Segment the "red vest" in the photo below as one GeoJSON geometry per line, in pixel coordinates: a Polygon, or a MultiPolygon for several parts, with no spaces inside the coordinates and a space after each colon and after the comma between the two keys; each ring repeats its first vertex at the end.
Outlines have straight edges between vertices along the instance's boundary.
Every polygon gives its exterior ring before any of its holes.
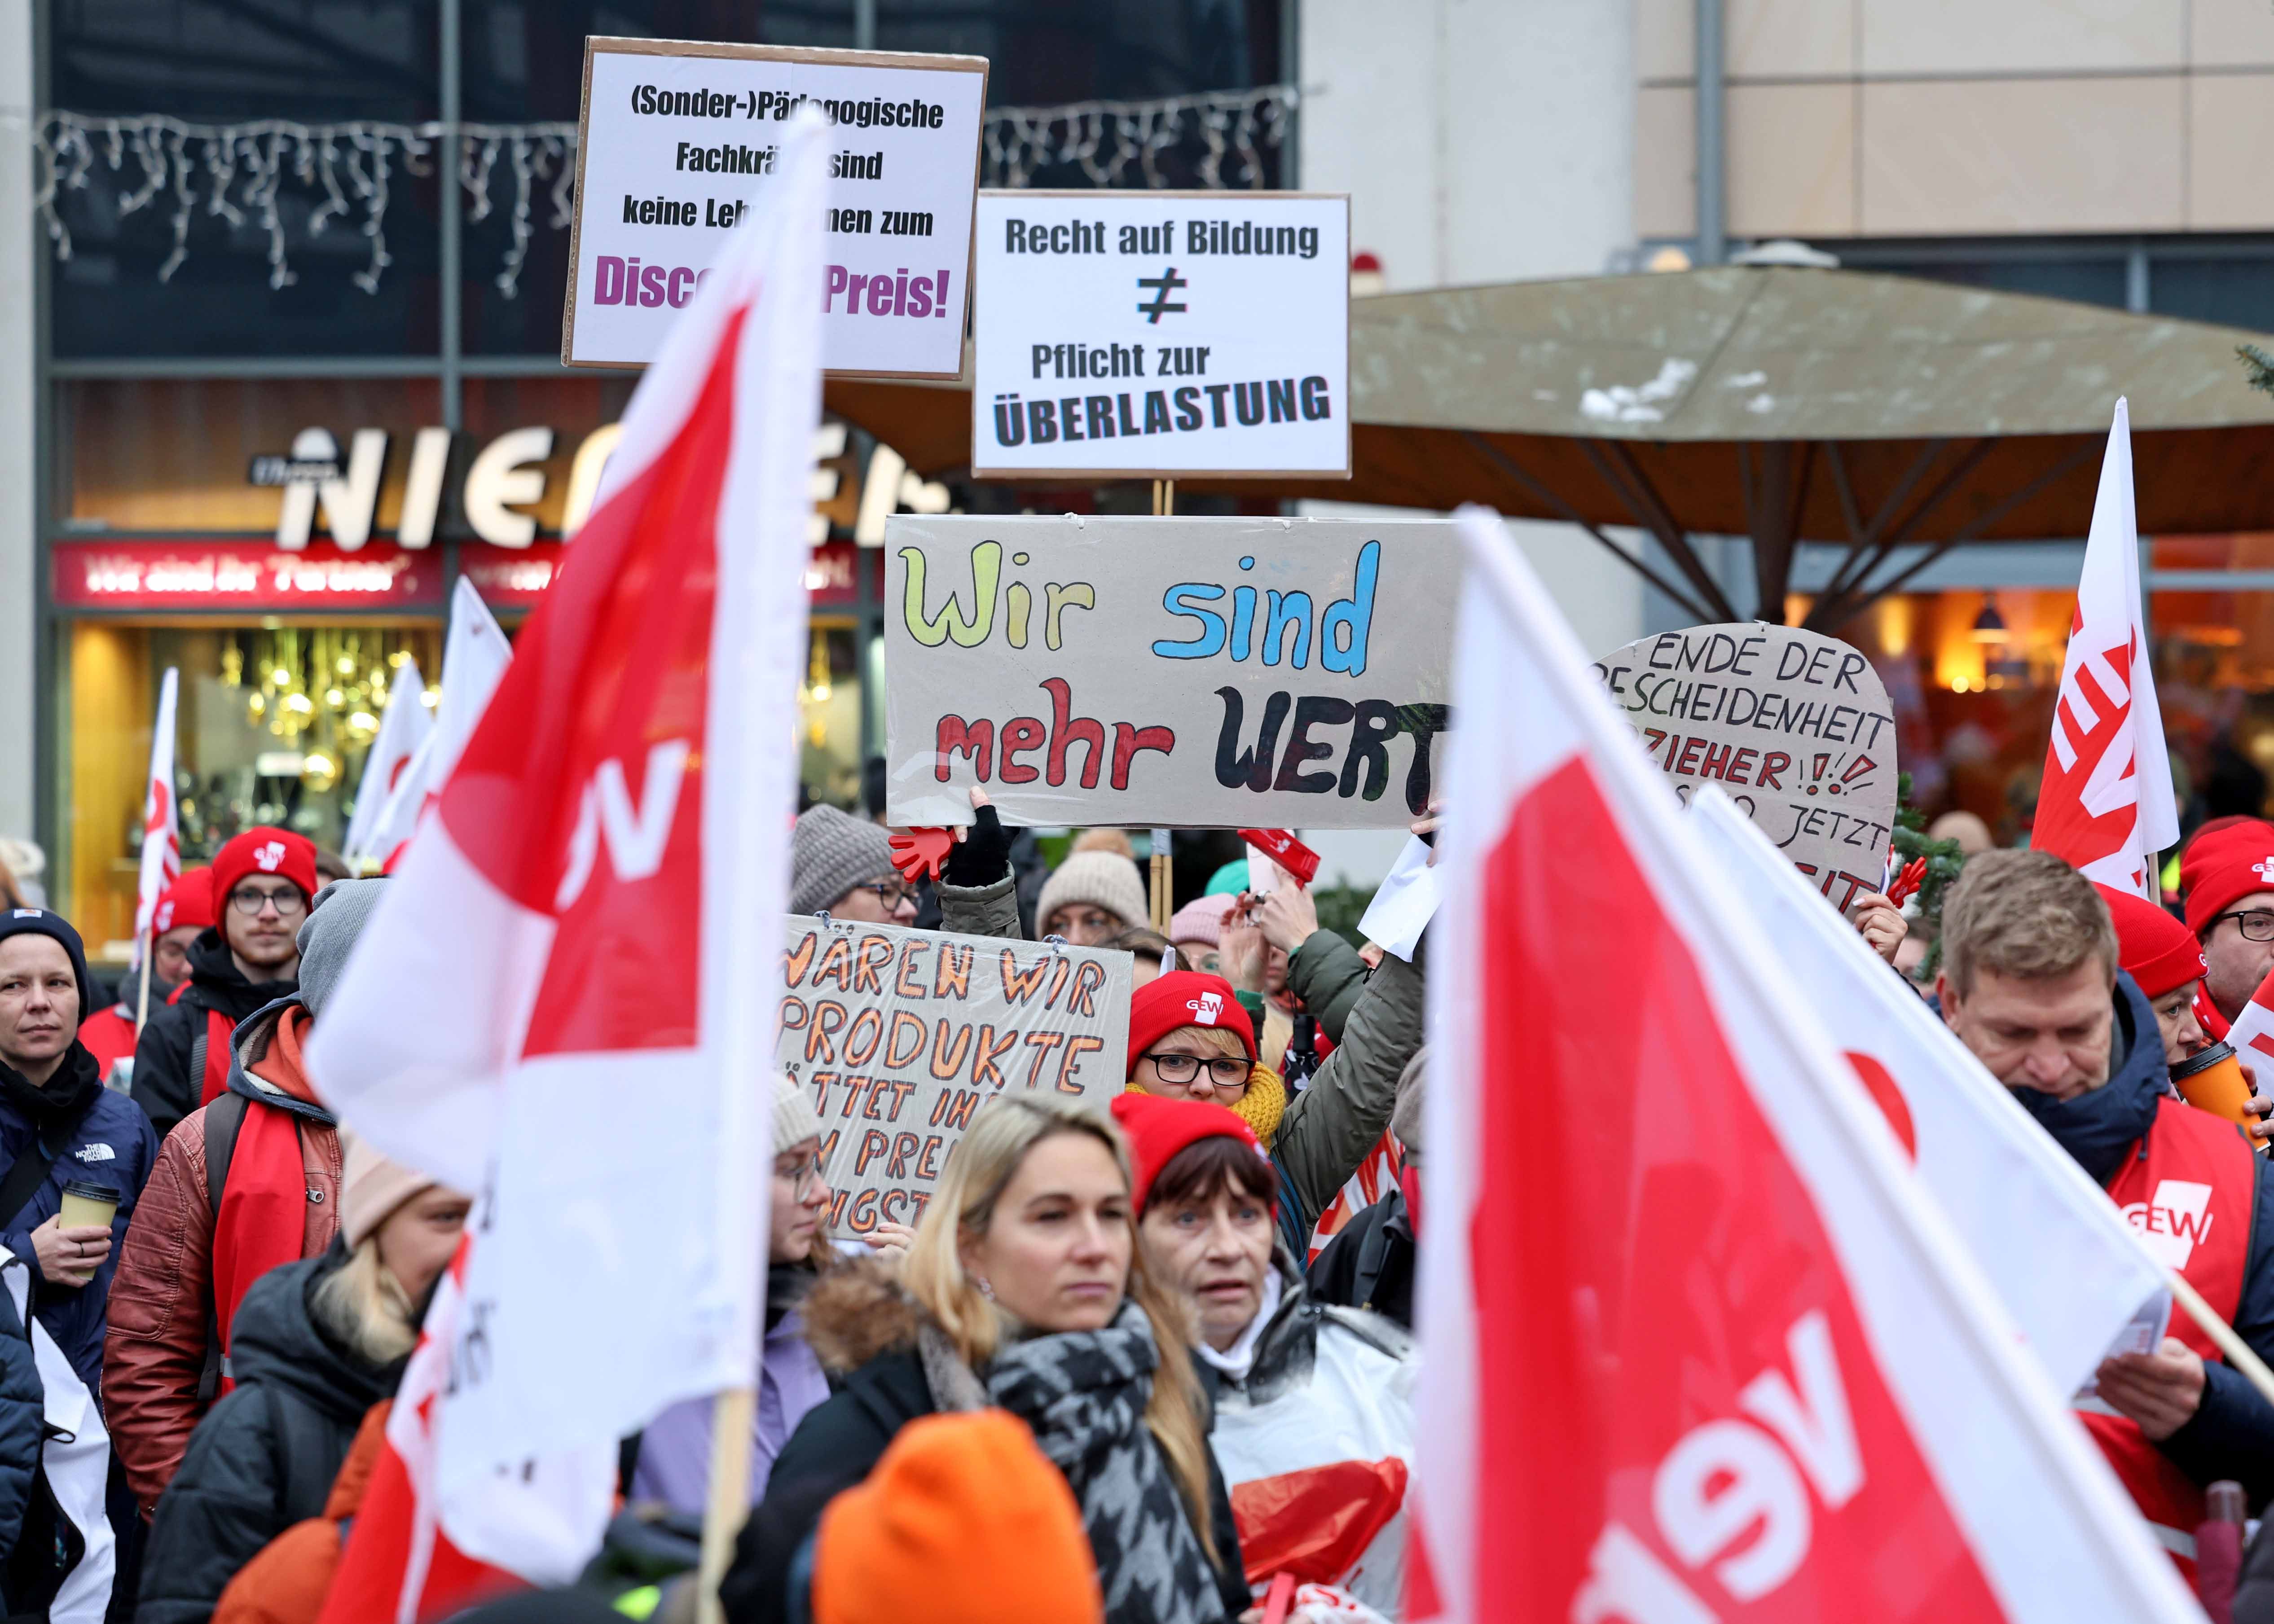
{"type": "MultiPolygon", "coordinates": [[[[2259,1160],[2235,1124],[2166,1097],[2145,1140],[2130,1150],[2108,1191],[2127,1220],[2164,1263],[2183,1277],[2230,1324],[2239,1307],[2250,1246],[2259,1160]]],[[[2206,1513],[2204,1494],[2126,1417],[2081,1410],[2079,1415],[2161,1541],[2192,1579],[2193,1539],[2206,1513]]],[[[2220,1353],[2190,1316],[2173,1313],[2168,1331],[2208,1363],[2220,1362],[2220,1353]]]]}

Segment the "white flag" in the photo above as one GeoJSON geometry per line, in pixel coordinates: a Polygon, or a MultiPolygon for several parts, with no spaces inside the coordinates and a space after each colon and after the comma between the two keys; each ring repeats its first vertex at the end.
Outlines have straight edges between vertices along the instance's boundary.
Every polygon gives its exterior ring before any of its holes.
{"type": "Polygon", "coordinates": [[[2031,835],[2033,848],[2052,852],[2095,881],[2156,901],[2159,896],[2157,855],[2179,838],[2177,808],[2152,673],[2152,651],[2142,620],[2127,402],[2120,397],[2105,450],[2031,835]]]}
{"type": "Polygon", "coordinates": [[[164,672],[154,726],[146,790],[137,903],[135,961],[139,966],[161,897],[180,875],[180,844],[175,771],[178,668],[169,667],[164,672]]]}
{"type": "Polygon", "coordinates": [[[512,658],[512,646],[470,580],[461,575],[454,591],[439,697],[430,730],[416,746],[370,832],[368,853],[393,870],[472,735],[512,658]]]}
{"type": "Polygon", "coordinates": [[[499,1474],[525,1477],[579,1452],[605,1474],[615,1441],[674,1402],[755,1380],[766,1214],[766,1096],[782,958],[769,921],[784,912],[796,756],[787,749],[805,640],[805,511],[819,400],[818,335],[827,127],[809,109],[790,123],[770,207],[732,237],[638,387],[576,555],[524,628],[516,656],[333,994],[308,1056],[320,1090],[350,1124],[392,1157],[479,1195],[448,1388],[435,1414],[441,1527],[466,1553],[539,1580],[570,1576],[602,1533],[606,1493],[504,1504],[499,1474]]]}
{"type": "Polygon", "coordinates": [[[1877,1101],[1901,1147],[2059,1392],[2074,1395],[2087,1388],[2100,1361],[2112,1352],[2151,1350],[2160,1340],[2172,1309],[2165,1273],[2104,1192],[1822,898],[1728,795],[1708,785],[1690,800],[1694,832],[1739,896],[1794,987],[1847,1054],[1861,1086],[1877,1101]]]}
{"type": "Polygon", "coordinates": [[[415,659],[406,657],[395,671],[378,732],[366,756],[351,817],[343,843],[343,854],[351,866],[368,857],[383,861],[388,852],[373,841],[392,792],[407,775],[418,750],[434,730],[434,721],[424,703],[424,679],[415,659]]]}
{"type": "Polygon", "coordinates": [[[1461,515],[1470,558],[1457,649],[1443,882],[1429,990],[1432,1061],[1420,1217],[1420,1395],[1408,1619],[1699,1624],[1720,1619],[2178,1620],[2202,1617],[2112,1474],[2017,1342],[2017,1331],[1909,1169],[1813,1013],[1594,677],[1576,640],[1497,520],[1472,508],[1461,515]]]}

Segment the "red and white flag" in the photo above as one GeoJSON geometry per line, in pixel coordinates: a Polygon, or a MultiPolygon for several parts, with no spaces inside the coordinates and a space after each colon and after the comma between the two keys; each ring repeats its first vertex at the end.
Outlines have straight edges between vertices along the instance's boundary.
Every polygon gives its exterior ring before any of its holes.
{"type": "Polygon", "coordinates": [[[146,791],[135,929],[135,961],[139,964],[161,897],[180,875],[180,844],[175,775],[178,672],[169,666],[163,674],[154,726],[146,791]]]}
{"type": "Polygon", "coordinates": [[[767,208],[730,238],[641,382],[575,554],[523,631],[514,660],[333,993],[308,1056],[320,1090],[344,1119],[390,1156],[478,1195],[447,1390],[433,1412],[440,1525],[466,1554],[548,1583],[570,1577],[601,1537],[618,1440],[674,1402],[753,1383],[764,1262],[765,1098],[782,959],[772,921],[784,911],[798,678],[806,639],[805,513],[819,399],[818,319],[827,136],[818,112],[792,120],[767,208]],[[557,1493],[505,1497],[507,1478],[541,1477],[558,1462],[557,1493]]]}
{"type": "Polygon", "coordinates": [[[1457,659],[1444,887],[1430,986],[1432,1037],[1420,1322],[1418,1512],[1409,1548],[1409,1619],[1698,1624],[1719,1619],[2173,1620],[2201,1617],[2115,1480],[2044,1379],[1822,1030],[1594,679],[1576,641],[1497,521],[1472,508],[1462,515],[1470,562],[1457,659]]]}
{"type": "MultiPolygon", "coordinates": [[[[2274,1086],[2274,974],[2270,974],[2257,988],[2225,1034],[2225,1039],[2250,1066],[2257,1077],[2261,1093],[2274,1086]]],[[[2198,1009],[2209,1001],[2198,995],[2198,1009]]]]}
{"type": "Polygon", "coordinates": [[[390,848],[378,845],[374,838],[391,795],[408,772],[419,748],[434,730],[434,719],[424,703],[424,678],[415,659],[406,656],[393,676],[377,733],[366,756],[342,853],[351,866],[368,859],[382,862],[390,848]]]}
{"type": "Polygon", "coordinates": [[[1844,1049],[1857,1086],[1878,1104],[1899,1146],[2060,1395],[2088,1393],[2097,1365],[2111,1353],[2153,1350],[2172,1312],[2165,1273],[2102,1189],[2038,1126],[1953,1033],[1912,993],[1729,797],[1711,785],[1690,797],[1690,830],[1731,885],[1794,989],[1844,1049]]]}
{"type": "MultiPolygon", "coordinates": [[[[438,701],[431,724],[411,750],[367,836],[366,854],[380,861],[390,874],[395,870],[474,733],[513,658],[512,645],[469,579],[461,575],[455,587],[438,701]]],[[[423,689],[418,702],[423,716],[423,689]]]]}
{"type": "Polygon", "coordinates": [[[2058,854],[2094,881],[2153,900],[2158,898],[2157,855],[2179,838],[2177,808],[2152,673],[2152,653],[2142,620],[2127,402],[2120,397],[2105,450],[2031,834],[2032,847],[2058,854]]]}

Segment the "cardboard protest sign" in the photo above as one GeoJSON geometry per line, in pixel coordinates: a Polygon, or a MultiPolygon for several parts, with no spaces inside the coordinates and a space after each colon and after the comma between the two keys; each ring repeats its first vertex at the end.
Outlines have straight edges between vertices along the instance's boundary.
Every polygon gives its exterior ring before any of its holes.
{"type": "Polygon", "coordinates": [[[987,63],[985,58],[591,36],[586,48],[562,360],[567,365],[636,366],[648,362],[737,222],[773,197],[785,122],[800,105],[817,104],[832,123],[822,297],[824,369],[831,374],[954,378],[960,375],[987,63]]]}
{"type": "Polygon", "coordinates": [[[976,1109],[1003,1092],[1022,1090],[1083,1097],[1103,1105],[1125,1087],[1133,959],[1126,953],[792,915],[787,921],[785,989],[775,1057],[782,1071],[808,1092],[823,1123],[822,1162],[833,1195],[831,1226],[841,1233],[869,1234],[882,1222],[914,1225],[976,1109]]]}
{"type": "Polygon", "coordinates": [[[1311,828],[1404,827],[1427,806],[1449,712],[1445,616],[1458,590],[1460,568],[1450,524],[1431,521],[1110,518],[895,515],[886,530],[888,819],[897,825],[968,823],[970,786],[983,785],[1005,821],[1020,824],[1311,828]]]}
{"type": "Polygon", "coordinates": [[[1070,477],[1303,475],[1347,478],[1351,470],[1348,380],[1348,195],[1223,192],[983,192],[976,234],[973,472],[979,479],[1040,475],[1070,477]]]}
{"type": "Polygon", "coordinates": [[[1694,628],[1640,639],[1595,664],[1594,670],[1684,801],[1699,782],[1715,781],[1834,906],[1844,909],[1857,892],[1878,891],[1883,883],[1897,798],[1896,732],[1884,685],[1867,658],[1848,643],[1802,628],[1756,622],[1694,628]]]}

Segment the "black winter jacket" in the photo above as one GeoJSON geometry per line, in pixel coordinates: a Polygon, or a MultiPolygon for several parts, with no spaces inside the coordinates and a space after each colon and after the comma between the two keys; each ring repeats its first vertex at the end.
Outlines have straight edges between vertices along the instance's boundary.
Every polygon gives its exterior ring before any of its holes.
{"type": "MultiPolygon", "coordinates": [[[[44,1387],[34,1361],[27,1327],[16,1308],[11,1290],[0,1286],[0,1553],[12,1558],[17,1552],[35,1479],[41,1469],[44,1438],[44,1387]]],[[[0,1610],[11,1614],[29,1611],[26,1598],[12,1593],[17,1563],[11,1559],[0,1578],[0,1610]]]]}
{"type": "MultiPolygon", "coordinates": [[[[764,1500],[753,1509],[738,1538],[735,1557],[719,1589],[727,1624],[787,1624],[791,1570],[832,1497],[865,1480],[904,1425],[940,1410],[915,1347],[898,1332],[913,1328],[902,1298],[898,1311],[879,1302],[870,1323],[850,1332],[856,1338],[880,1337],[889,1344],[858,1364],[831,1398],[807,1414],[774,1462],[764,1500]]],[[[1217,1554],[1217,1588],[1230,1621],[1251,1605],[1228,1493],[1212,1451],[1209,1454],[1211,1530],[1217,1554]]],[[[845,1363],[847,1330],[832,1321],[848,1282],[842,1276],[817,1289],[806,1305],[809,1335],[832,1372],[845,1363]]]]}
{"type": "Polygon", "coordinates": [[[175,1002],[153,1005],[137,1047],[130,1097],[147,1112],[160,1140],[201,1103],[202,1079],[192,1065],[200,1038],[207,1034],[208,1011],[221,1012],[232,1026],[272,1003],[297,992],[296,979],[253,983],[239,970],[218,929],[209,927],[194,940],[189,951],[190,983],[175,1002]]]}
{"type": "Polygon", "coordinates": [[[1412,1330],[1416,1244],[1403,1192],[1397,1190],[1353,1215],[1309,1266],[1306,1279],[1308,1295],[1314,1303],[1371,1311],[1412,1330]]]}
{"type": "Polygon", "coordinates": [[[345,1347],[316,1317],[310,1303],[314,1288],[347,1262],[348,1252],[337,1242],[323,1256],[279,1267],[260,1278],[246,1295],[234,1323],[230,1362],[237,1386],[200,1421],[181,1466],[156,1507],[145,1557],[137,1624],[206,1624],[230,1579],[271,1540],[297,1522],[319,1516],[365,1414],[397,1386],[404,1361],[375,1366],[345,1347]]]}

